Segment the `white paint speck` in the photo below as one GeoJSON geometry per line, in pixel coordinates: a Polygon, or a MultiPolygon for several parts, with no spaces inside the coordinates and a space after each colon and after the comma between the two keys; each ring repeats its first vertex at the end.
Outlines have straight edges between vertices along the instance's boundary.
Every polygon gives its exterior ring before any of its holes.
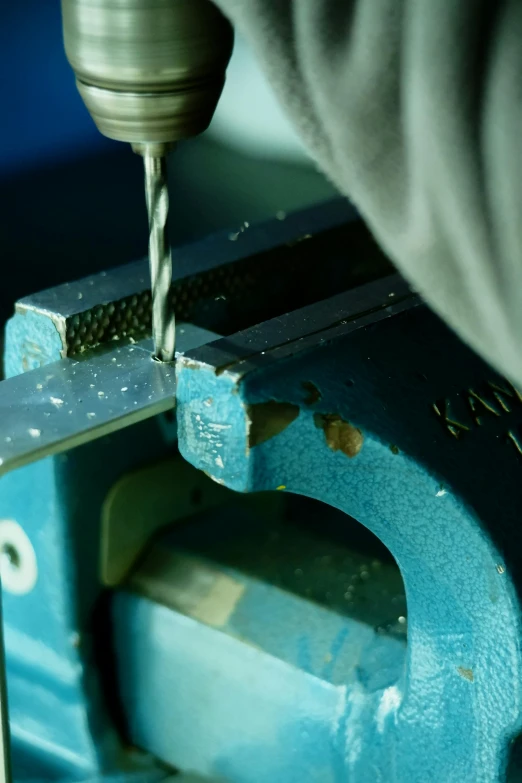
{"type": "Polygon", "coordinates": [[[34,438],[40,437],[41,435],[41,430],[37,428],[29,428],[28,431],[29,435],[34,438]]]}
{"type": "Polygon", "coordinates": [[[79,292],[77,296],[78,300],[84,299],[83,298],[83,293],[79,292]]]}
{"type": "Polygon", "coordinates": [[[98,397],[102,398],[106,395],[105,394],[103,391],[98,391],[97,396],[98,394],[98,397]]]}
{"type": "Polygon", "coordinates": [[[404,625],[406,622],[406,617],[404,616],[399,616],[398,619],[398,623],[402,625],[404,625]]]}
{"type": "Polygon", "coordinates": [[[121,392],[126,392],[128,389],[128,387],[124,386],[126,387],[122,387],[121,390],[121,392]]]}
{"type": "Polygon", "coordinates": [[[57,407],[61,407],[64,403],[63,399],[51,396],[50,397],[50,402],[57,407]]]}
{"type": "Polygon", "coordinates": [[[95,418],[96,414],[93,412],[87,412],[86,416],[87,416],[88,419],[92,419],[95,418]]]}
{"type": "Polygon", "coordinates": [[[221,456],[219,454],[215,459],[215,463],[218,467],[223,469],[224,468],[224,464],[221,456]]]}
{"type": "Polygon", "coordinates": [[[40,383],[36,385],[36,389],[40,391],[43,389],[43,385],[40,383]]]}
{"type": "Polygon", "coordinates": [[[436,497],[442,497],[446,495],[447,493],[446,489],[442,488],[436,492],[436,497]]]}
{"type": "Polygon", "coordinates": [[[386,719],[390,713],[392,713],[396,711],[400,705],[401,699],[401,695],[398,687],[394,685],[385,689],[382,696],[377,710],[376,717],[377,728],[378,732],[382,734],[384,732],[386,719]]]}

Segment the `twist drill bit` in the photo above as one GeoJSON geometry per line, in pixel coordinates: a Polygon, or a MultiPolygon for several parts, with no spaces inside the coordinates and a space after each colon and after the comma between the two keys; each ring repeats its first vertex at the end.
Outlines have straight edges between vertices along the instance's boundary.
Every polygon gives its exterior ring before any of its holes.
{"type": "Polygon", "coordinates": [[[169,200],[167,184],[167,160],[165,154],[159,154],[153,145],[145,145],[144,156],[146,200],[149,218],[149,258],[151,278],[152,302],[152,329],[156,357],[163,361],[170,361],[174,358],[175,340],[175,315],[169,300],[172,278],[172,267],[171,250],[168,236],[167,221],[169,206],[169,200]]]}

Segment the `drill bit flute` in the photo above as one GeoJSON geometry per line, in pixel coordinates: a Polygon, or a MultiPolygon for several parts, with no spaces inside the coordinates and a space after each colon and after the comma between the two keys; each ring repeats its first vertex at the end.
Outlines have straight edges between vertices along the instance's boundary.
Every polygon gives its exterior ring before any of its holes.
{"type": "Polygon", "coordinates": [[[146,200],[149,219],[149,259],[151,278],[152,304],[152,327],[155,357],[162,361],[173,361],[175,347],[175,315],[171,305],[170,294],[172,275],[172,262],[167,223],[169,206],[169,199],[167,181],[167,158],[164,150],[158,150],[154,144],[145,145],[143,154],[145,173],[146,200]]]}

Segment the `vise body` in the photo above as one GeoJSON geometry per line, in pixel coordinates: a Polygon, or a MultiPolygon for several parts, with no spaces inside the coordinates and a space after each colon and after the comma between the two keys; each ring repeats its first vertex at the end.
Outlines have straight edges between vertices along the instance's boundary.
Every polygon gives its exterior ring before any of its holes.
{"type": "Polygon", "coordinates": [[[150,298],[144,261],[20,300],[6,330],[6,380],[0,384],[0,536],[11,757],[14,780],[161,780],[182,770],[202,780],[250,783],[512,783],[522,779],[521,553],[518,487],[522,465],[522,394],[468,350],[397,276],[345,202],[337,201],[278,220],[216,236],[175,252],[173,297],[184,322],[179,328],[180,353],[174,365],[151,361],[150,298]]]}

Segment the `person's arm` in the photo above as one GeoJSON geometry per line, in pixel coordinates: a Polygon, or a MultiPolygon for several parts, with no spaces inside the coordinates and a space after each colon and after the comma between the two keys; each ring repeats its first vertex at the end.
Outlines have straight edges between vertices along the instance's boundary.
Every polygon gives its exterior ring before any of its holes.
{"type": "Polygon", "coordinates": [[[386,251],[418,291],[473,348],[511,379],[522,385],[522,2],[514,0],[358,0],[217,0],[218,4],[252,44],[272,84],[316,161],[332,181],[355,203],[386,251]]]}

